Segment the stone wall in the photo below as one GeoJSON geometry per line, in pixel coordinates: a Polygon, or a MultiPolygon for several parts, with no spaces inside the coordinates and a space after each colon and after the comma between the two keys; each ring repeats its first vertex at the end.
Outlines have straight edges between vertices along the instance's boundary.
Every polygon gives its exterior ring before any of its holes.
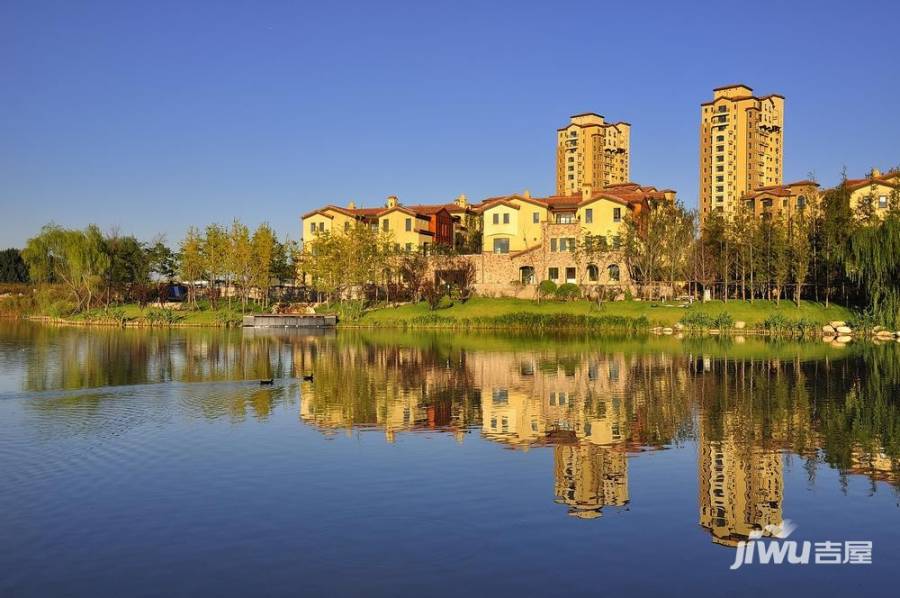
{"type": "MultiPolygon", "coordinates": [[[[585,293],[589,293],[599,286],[635,291],[620,251],[610,251],[591,259],[582,252],[551,251],[551,239],[568,238],[579,239],[581,232],[579,224],[560,224],[544,223],[543,228],[543,243],[528,250],[503,254],[488,253],[460,256],[455,260],[465,260],[471,262],[475,268],[475,290],[479,295],[529,298],[535,298],[538,284],[549,277],[549,268],[558,268],[559,274],[557,285],[566,282],[566,268],[574,267],[576,271],[575,283],[582,287],[585,293]],[[534,269],[534,283],[522,284],[522,267],[534,269]],[[597,281],[589,281],[588,266],[592,264],[597,266],[599,275],[597,281]],[[609,265],[618,265],[620,277],[618,281],[610,280],[609,265]]],[[[430,269],[434,272],[433,262],[430,269]]]]}

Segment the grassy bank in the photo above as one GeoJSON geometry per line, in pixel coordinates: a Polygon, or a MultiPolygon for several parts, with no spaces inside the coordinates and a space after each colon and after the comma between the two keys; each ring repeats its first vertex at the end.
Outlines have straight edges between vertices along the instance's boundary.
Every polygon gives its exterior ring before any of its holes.
{"type": "Polygon", "coordinates": [[[672,327],[683,320],[745,322],[748,329],[765,329],[770,322],[803,323],[810,326],[819,326],[834,320],[850,320],[853,313],[841,306],[802,302],[800,306],[784,301],[779,304],[767,301],[714,301],[704,304],[698,303],[685,307],[672,303],[637,301],[608,302],[598,309],[597,304],[587,301],[556,302],[552,301],[539,303],[529,300],[509,299],[474,298],[464,303],[457,303],[447,308],[431,311],[426,302],[368,311],[352,325],[371,327],[389,326],[406,327],[473,327],[522,328],[559,325],[563,327],[614,329],[648,328],[656,326],[672,327]]]}

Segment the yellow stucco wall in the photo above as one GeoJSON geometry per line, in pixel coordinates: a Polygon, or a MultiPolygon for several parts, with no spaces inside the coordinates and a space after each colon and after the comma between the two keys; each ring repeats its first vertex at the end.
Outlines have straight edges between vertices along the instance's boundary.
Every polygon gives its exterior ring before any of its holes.
{"type": "Polygon", "coordinates": [[[609,238],[624,234],[624,221],[629,208],[619,203],[601,198],[578,208],[577,217],[585,233],[594,236],[605,236],[609,238]],[[587,210],[592,210],[592,223],[587,222],[587,210]],[[615,209],[619,209],[620,219],[617,223],[614,217],[615,209]]]}
{"type": "Polygon", "coordinates": [[[335,233],[343,231],[348,224],[352,225],[355,221],[355,219],[339,211],[326,209],[311,215],[302,219],[302,224],[301,237],[307,241],[311,240],[312,236],[318,233],[323,232],[335,233]],[[316,229],[314,233],[312,226],[314,223],[316,229]]]}
{"type": "Polygon", "coordinates": [[[505,203],[500,203],[488,208],[482,213],[483,223],[483,252],[492,252],[494,239],[501,238],[509,239],[509,251],[519,251],[531,247],[541,242],[541,223],[547,220],[548,211],[545,207],[518,198],[514,198],[505,203]],[[538,213],[538,223],[534,222],[534,213],[538,213]],[[504,224],[504,215],[508,215],[509,222],[504,224]],[[498,216],[498,224],[494,224],[494,215],[498,216]]]}
{"type": "Polygon", "coordinates": [[[390,232],[393,242],[404,248],[409,244],[412,249],[420,249],[423,244],[433,245],[433,236],[421,233],[428,230],[428,220],[417,217],[397,208],[379,216],[379,231],[390,232]],[[406,220],[410,221],[411,230],[406,231],[406,220]],[[384,229],[386,221],[388,228],[384,229]]]}
{"type": "Polygon", "coordinates": [[[851,210],[854,212],[859,208],[861,202],[870,196],[875,209],[874,212],[881,217],[887,213],[891,200],[891,196],[895,191],[894,187],[880,183],[872,185],[867,185],[851,192],[849,201],[851,210]],[[884,198],[885,205],[881,207],[879,199],[884,198]]]}

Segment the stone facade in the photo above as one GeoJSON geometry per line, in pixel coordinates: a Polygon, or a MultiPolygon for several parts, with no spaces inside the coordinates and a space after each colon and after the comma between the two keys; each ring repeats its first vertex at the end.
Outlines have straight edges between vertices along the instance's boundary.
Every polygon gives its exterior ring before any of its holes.
{"type": "Polygon", "coordinates": [[[485,253],[463,256],[455,259],[471,261],[475,269],[475,290],[479,295],[515,297],[532,299],[536,296],[538,284],[544,280],[551,279],[559,285],[569,282],[579,285],[585,294],[591,295],[598,287],[634,291],[621,251],[610,250],[590,256],[583,250],[559,250],[562,245],[561,239],[573,239],[580,242],[583,237],[583,231],[578,223],[566,224],[542,223],[542,243],[522,251],[507,253],[485,253]]]}

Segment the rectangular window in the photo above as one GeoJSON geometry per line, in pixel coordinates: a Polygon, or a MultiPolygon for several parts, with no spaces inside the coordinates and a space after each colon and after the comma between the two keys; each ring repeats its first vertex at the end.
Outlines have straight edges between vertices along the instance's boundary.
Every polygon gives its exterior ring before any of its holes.
{"type": "Polygon", "coordinates": [[[389,220],[385,219],[383,220],[382,221],[382,227],[383,231],[388,231],[389,229],[389,220]]]}
{"type": "Polygon", "coordinates": [[[585,222],[588,223],[592,223],[593,219],[592,216],[592,209],[588,208],[589,209],[585,209],[585,222]]]}
{"type": "Polygon", "coordinates": [[[533,212],[533,223],[539,223],[540,219],[540,215],[539,212],[533,212]]]}
{"type": "Polygon", "coordinates": [[[509,239],[504,238],[500,239],[493,239],[493,252],[500,254],[505,254],[509,252],[509,239]]]}
{"type": "Polygon", "coordinates": [[[883,195],[879,197],[878,202],[878,207],[881,208],[886,208],[887,206],[887,196],[883,195]]]}
{"type": "Polygon", "coordinates": [[[325,228],[325,224],[324,222],[320,222],[318,226],[319,233],[320,232],[324,232],[325,228]]]}
{"type": "Polygon", "coordinates": [[[557,250],[557,239],[555,238],[551,238],[550,243],[550,251],[552,252],[556,252],[557,250]]]}
{"type": "Polygon", "coordinates": [[[492,217],[492,220],[493,224],[498,225],[499,223],[499,215],[498,213],[494,213],[492,217]]]}
{"type": "Polygon", "coordinates": [[[574,222],[574,215],[571,213],[561,213],[556,215],[556,222],[560,224],[570,224],[574,222]]]}
{"type": "Polygon", "coordinates": [[[350,230],[350,223],[348,220],[344,225],[344,231],[347,232],[350,230]]]}
{"type": "Polygon", "coordinates": [[[412,219],[410,218],[406,218],[405,221],[405,230],[407,231],[411,231],[412,229],[412,219]]]}
{"type": "Polygon", "coordinates": [[[407,253],[411,252],[412,250],[412,243],[406,243],[405,245],[405,249],[407,253]]]}
{"type": "Polygon", "coordinates": [[[576,283],[576,267],[568,267],[565,269],[566,281],[568,283],[576,283]]]}
{"type": "Polygon", "coordinates": [[[510,214],[508,213],[504,213],[503,216],[503,224],[509,224],[510,222],[510,214]]]}
{"type": "Polygon", "coordinates": [[[310,231],[311,233],[315,233],[316,231],[316,224],[315,222],[311,222],[310,225],[310,231]]]}
{"type": "Polygon", "coordinates": [[[613,209],[613,221],[616,222],[620,222],[621,220],[621,208],[617,207],[613,209]]]}
{"type": "Polygon", "coordinates": [[[548,269],[548,279],[551,280],[555,281],[559,279],[559,269],[555,267],[552,267],[548,269]]]}

